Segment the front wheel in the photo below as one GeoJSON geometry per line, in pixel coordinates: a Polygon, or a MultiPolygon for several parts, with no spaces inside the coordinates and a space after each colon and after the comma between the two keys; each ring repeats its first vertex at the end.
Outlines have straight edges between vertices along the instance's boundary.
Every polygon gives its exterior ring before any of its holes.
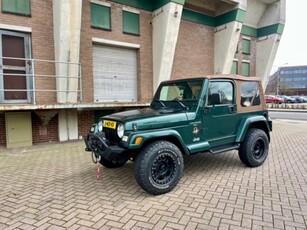
{"type": "Polygon", "coordinates": [[[241,161],[241,162],[250,167],[256,167],[262,165],[266,159],[268,155],[269,146],[269,142],[267,134],[262,130],[260,129],[253,128],[249,130],[248,131],[245,138],[239,150],[239,157],[241,161]]]}
{"type": "Polygon", "coordinates": [[[184,166],[182,154],[178,147],[172,143],[167,141],[157,141],[150,144],[143,149],[138,155],[136,159],[135,166],[135,178],[140,187],[149,193],[155,195],[163,194],[169,192],[176,186],[179,181],[181,177],[184,166]]]}

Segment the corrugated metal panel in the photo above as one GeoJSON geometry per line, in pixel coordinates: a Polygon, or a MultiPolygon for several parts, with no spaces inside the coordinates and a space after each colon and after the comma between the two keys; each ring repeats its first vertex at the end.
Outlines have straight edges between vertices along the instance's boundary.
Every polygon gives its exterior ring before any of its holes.
{"type": "Polygon", "coordinates": [[[122,102],[129,101],[137,101],[137,53],[135,49],[128,49],[117,47],[102,46],[94,45],[93,50],[93,63],[94,85],[94,99],[96,102],[107,101],[117,101],[122,102]]]}

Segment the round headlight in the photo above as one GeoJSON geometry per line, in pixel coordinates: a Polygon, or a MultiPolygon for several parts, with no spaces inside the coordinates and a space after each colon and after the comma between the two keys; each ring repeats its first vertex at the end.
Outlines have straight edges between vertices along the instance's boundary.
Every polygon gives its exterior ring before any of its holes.
{"type": "Polygon", "coordinates": [[[98,123],[98,131],[101,132],[102,132],[103,128],[103,122],[100,120],[98,123]]]}
{"type": "Polygon", "coordinates": [[[119,138],[122,138],[124,135],[124,125],[123,124],[119,124],[117,128],[117,134],[119,138]]]}

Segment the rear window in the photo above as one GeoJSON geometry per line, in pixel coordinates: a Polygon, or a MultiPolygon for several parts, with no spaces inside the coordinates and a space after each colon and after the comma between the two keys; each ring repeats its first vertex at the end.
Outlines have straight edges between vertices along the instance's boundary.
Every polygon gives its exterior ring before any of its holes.
{"type": "Polygon", "coordinates": [[[260,105],[260,100],[259,91],[258,82],[242,82],[241,85],[241,106],[244,107],[255,106],[260,105]]]}

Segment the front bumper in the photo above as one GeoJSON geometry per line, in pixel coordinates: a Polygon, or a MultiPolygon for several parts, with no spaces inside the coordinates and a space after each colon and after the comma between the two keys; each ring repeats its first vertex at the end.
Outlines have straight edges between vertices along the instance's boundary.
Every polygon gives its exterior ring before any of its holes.
{"type": "Polygon", "coordinates": [[[85,139],[84,137],[85,144],[86,146],[85,150],[87,151],[94,152],[97,157],[100,156],[100,157],[110,161],[116,161],[122,158],[122,153],[123,155],[125,151],[126,150],[116,145],[111,145],[109,141],[105,138],[105,134],[102,132],[100,133],[89,133],[85,139]]]}

